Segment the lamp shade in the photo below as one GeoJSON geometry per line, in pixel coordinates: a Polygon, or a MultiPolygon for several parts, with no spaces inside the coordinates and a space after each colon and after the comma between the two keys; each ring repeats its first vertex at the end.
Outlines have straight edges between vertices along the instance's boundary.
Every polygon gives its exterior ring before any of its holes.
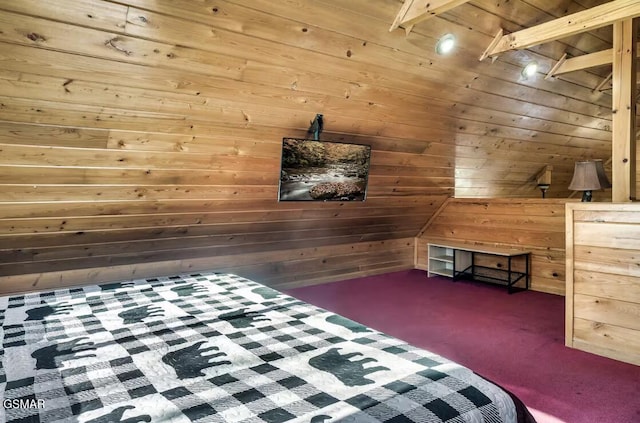
{"type": "Polygon", "coordinates": [[[576,162],[575,165],[573,178],[568,188],[575,191],[589,191],[602,189],[611,187],[611,183],[609,181],[604,170],[602,160],[596,160],[592,161],[584,161],[576,162]]]}
{"type": "Polygon", "coordinates": [[[594,161],[596,165],[596,170],[601,187],[603,189],[612,187],[612,185],[608,179],[604,169],[603,161],[601,160],[594,160],[594,161]]]}

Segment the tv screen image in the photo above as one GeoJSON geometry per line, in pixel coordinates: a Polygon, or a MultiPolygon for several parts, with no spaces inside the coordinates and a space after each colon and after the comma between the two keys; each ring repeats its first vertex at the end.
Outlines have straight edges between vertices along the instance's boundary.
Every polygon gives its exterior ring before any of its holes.
{"type": "Polygon", "coordinates": [[[364,201],[366,197],[367,184],[370,164],[371,146],[366,145],[293,138],[284,138],[282,147],[281,170],[279,188],[279,201],[364,201]]]}

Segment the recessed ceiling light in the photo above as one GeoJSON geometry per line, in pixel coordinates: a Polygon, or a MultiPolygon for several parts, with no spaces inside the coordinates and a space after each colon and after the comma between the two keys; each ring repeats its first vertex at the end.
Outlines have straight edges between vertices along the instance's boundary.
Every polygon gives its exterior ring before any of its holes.
{"type": "Polygon", "coordinates": [[[532,77],[537,73],[538,67],[538,63],[535,61],[531,61],[524,67],[522,71],[522,75],[525,79],[531,77],[532,77]]]}
{"type": "Polygon", "coordinates": [[[454,35],[449,33],[440,38],[436,45],[436,53],[440,55],[448,54],[452,51],[455,46],[455,39],[454,35]]]}

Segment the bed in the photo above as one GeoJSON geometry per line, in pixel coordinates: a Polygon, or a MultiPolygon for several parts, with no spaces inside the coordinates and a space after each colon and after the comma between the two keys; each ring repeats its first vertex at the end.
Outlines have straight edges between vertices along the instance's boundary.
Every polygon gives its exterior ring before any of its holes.
{"type": "Polygon", "coordinates": [[[3,347],[0,353],[0,386],[3,396],[0,421],[11,422],[313,422],[535,422],[521,402],[511,394],[454,362],[252,281],[232,274],[198,273],[0,297],[0,318],[3,347]]]}

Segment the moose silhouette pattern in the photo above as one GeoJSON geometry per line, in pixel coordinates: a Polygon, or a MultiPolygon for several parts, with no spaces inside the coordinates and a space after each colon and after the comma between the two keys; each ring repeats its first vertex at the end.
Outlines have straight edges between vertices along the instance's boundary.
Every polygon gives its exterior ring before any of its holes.
{"type": "Polygon", "coordinates": [[[174,292],[180,297],[188,297],[200,293],[207,292],[206,288],[200,285],[192,283],[188,284],[184,284],[178,285],[170,289],[174,292]]]}
{"type": "Polygon", "coordinates": [[[364,364],[379,361],[373,358],[364,358],[360,360],[351,361],[350,359],[357,356],[364,356],[359,352],[341,354],[338,348],[331,348],[326,352],[314,357],[309,360],[309,364],[315,368],[332,374],[345,385],[351,387],[376,383],[374,381],[365,377],[372,373],[391,370],[383,366],[364,368],[364,364]]]}
{"type": "Polygon", "coordinates": [[[118,316],[122,318],[124,324],[129,324],[138,323],[142,322],[145,318],[151,317],[162,316],[164,313],[159,306],[149,305],[145,305],[137,307],[128,309],[119,313],[118,316]]]}
{"type": "Polygon", "coordinates": [[[227,321],[229,323],[235,328],[239,329],[244,328],[248,328],[253,327],[253,324],[260,321],[266,321],[270,320],[270,319],[257,312],[252,311],[246,312],[247,308],[241,308],[227,313],[221,314],[217,317],[221,320],[227,321]]]}
{"type": "Polygon", "coordinates": [[[115,290],[123,288],[130,288],[134,286],[134,283],[130,281],[125,281],[127,282],[120,282],[108,283],[99,285],[102,291],[108,291],[115,290]]]}
{"type": "Polygon", "coordinates": [[[57,304],[48,304],[42,301],[42,306],[26,310],[27,318],[24,320],[31,321],[46,320],[47,317],[54,315],[69,315],[73,307],[69,305],[64,302],[57,304]]]}
{"type": "Polygon", "coordinates": [[[332,419],[332,417],[328,415],[323,415],[325,414],[321,415],[315,416],[311,418],[310,423],[324,423],[327,421],[332,419]]]}
{"type": "Polygon", "coordinates": [[[96,355],[92,353],[88,354],[78,354],[82,352],[96,349],[93,342],[90,341],[84,342],[89,337],[81,337],[54,344],[36,350],[30,355],[36,359],[36,369],[53,369],[58,368],[57,359],[76,359],[90,357],[96,357],[96,355]]]}

